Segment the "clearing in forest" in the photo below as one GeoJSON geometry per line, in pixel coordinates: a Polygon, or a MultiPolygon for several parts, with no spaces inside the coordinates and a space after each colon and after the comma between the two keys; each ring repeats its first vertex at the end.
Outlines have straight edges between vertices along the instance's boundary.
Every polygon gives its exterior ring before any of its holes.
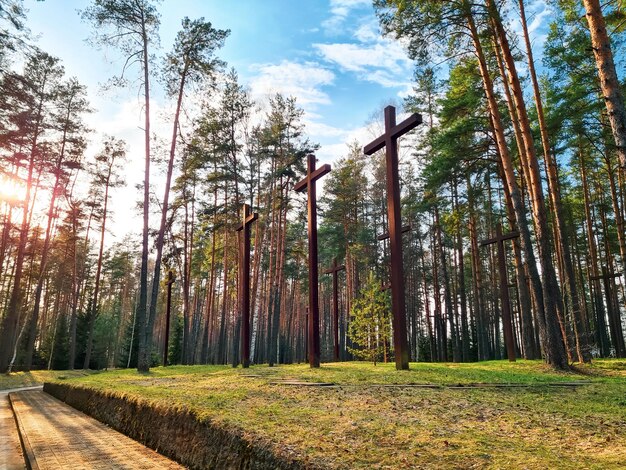
{"type": "Polygon", "coordinates": [[[597,360],[590,366],[579,366],[571,373],[554,372],[539,361],[519,361],[515,364],[499,361],[464,364],[438,364],[412,363],[410,371],[396,371],[393,364],[345,363],[323,364],[322,369],[310,369],[308,365],[254,366],[246,370],[222,366],[177,366],[153,369],[149,374],[139,374],[134,370],[111,371],[65,380],[69,384],[101,390],[166,407],[190,410],[200,419],[243,430],[253,439],[299,456],[304,460],[336,468],[479,467],[510,468],[623,468],[626,453],[626,362],[617,360],[597,360]],[[334,384],[330,386],[289,385],[294,382],[334,384]]]}

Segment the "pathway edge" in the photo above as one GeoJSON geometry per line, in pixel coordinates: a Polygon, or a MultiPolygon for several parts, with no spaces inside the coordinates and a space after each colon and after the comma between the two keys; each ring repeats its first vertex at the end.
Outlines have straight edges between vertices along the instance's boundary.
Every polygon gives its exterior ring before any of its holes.
{"type": "Polygon", "coordinates": [[[13,392],[8,394],[11,408],[16,424],[26,466],[27,469],[32,470],[41,470],[37,463],[35,455],[27,435],[26,434],[19,413],[15,410],[13,402],[13,392]]]}

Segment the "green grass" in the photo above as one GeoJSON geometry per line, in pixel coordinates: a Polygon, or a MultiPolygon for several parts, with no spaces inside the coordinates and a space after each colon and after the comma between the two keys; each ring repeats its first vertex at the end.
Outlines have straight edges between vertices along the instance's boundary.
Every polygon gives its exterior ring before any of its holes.
{"type": "Polygon", "coordinates": [[[47,381],[59,380],[63,380],[71,378],[80,377],[91,374],[93,372],[80,370],[68,371],[60,371],[36,370],[35,371],[25,372],[15,372],[8,374],[0,374],[0,390],[4,390],[16,388],[35,386],[40,385],[47,381]]]}
{"type": "Polygon", "coordinates": [[[558,373],[535,361],[504,362],[496,361],[473,364],[411,364],[411,371],[396,371],[392,364],[341,363],[325,364],[319,370],[311,370],[306,364],[274,367],[254,366],[247,370],[218,366],[177,366],[153,369],[151,373],[142,375],[133,370],[110,371],[66,380],[70,383],[134,397],[162,406],[192,410],[199,418],[246,430],[253,442],[255,437],[274,442],[277,449],[287,449],[309,459],[338,468],[408,468],[412,467],[461,468],[623,468],[626,460],[626,362],[617,360],[598,360],[591,366],[579,366],[576,372],[558,373]],[[408,384],[412,383],[455,384],[490,383],[532,384],[527,388],[441,388],[379,387],[372,384],[408,384]],[[302,387],[271,383],[285,379],[313,382],[334,382],[336,387],[302,387]],[[551,387],[546,383],[588,381],[592,383],[575,388],[551,387]]]}

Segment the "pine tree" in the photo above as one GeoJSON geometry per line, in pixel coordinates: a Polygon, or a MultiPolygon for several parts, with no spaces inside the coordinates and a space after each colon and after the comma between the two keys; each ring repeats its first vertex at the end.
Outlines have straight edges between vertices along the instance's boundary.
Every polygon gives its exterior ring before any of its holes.
{"type": "Polygon", "coordinates": [[[119,76],[113,78],[113,82],[118,85],[126,84],[127,67],[138,64],[140,71],[139,87],[143,90],[145,158],[144,181],[142,250],[140,277],[140,291],[136,314],[139,327],[139,352],[138,371],[147,372],[150,366],[151,341],[152,332],[148,330],[147,292],[148,288],[148,241],[149,223],[151,141],[150,118],[150,70],[151,62],[149,49],[158,39],[159,16],[154,3],[149,0],[94,0],[92,5],[82,11],[82,17],[93,24],[95,43],[102,45],[115,45],[125,57],[124,67],[119,76]]]}
{"type": "Polygon", "coordinates": [[[389,349],[391,342],[391,310],[389,294],[381,289],[381,283],[371,271],[366,282],[354,302],[350,311],[350,323],[347,331],[353,345],[348,349],[355,356],[374,363],[379,362],[381,357],[387,363],[390,359],[389,349]]]}

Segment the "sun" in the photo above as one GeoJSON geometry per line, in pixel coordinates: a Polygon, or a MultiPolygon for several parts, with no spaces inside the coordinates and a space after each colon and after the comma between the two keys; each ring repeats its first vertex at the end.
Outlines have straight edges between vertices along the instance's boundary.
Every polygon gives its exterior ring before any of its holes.
{"type": "Polygon", "coordinates": [[[14,176],[9,176],[5,175],[5,176],[0,177],[0,201],[10,204],[16,205],[23,201],[24,201],[26,191],[22,181],[14,176]]]}

